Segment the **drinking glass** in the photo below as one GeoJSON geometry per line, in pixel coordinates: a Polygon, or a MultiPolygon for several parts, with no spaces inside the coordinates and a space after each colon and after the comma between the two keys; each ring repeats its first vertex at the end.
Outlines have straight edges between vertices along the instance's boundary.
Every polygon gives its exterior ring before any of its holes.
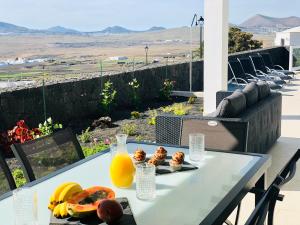
{"type": "Polygon", "coordinates": [[[145,200],[150,200],[155,198],[156,187],[155,180],[155,171],[156,169],[154,165],[146,164],[147,163],[144,163],[136,165],[136,195],[138,199],[145,200]]]}
{"type": "Polygon", "coordinates": [[[13,191],[13,203],[14,211],[15,225],[38,225],[37,210],[38,206],[37,205],[37,193],[30,188],[28,187],[23,187],[17,189],[13,191]]]}
{"type": "Polygon", "coordinates": [[[205,148],[205,135],[201,133],[193,133],[189,135],[189,156],[191,161],[200,161],[203,155],[205,148]]]}

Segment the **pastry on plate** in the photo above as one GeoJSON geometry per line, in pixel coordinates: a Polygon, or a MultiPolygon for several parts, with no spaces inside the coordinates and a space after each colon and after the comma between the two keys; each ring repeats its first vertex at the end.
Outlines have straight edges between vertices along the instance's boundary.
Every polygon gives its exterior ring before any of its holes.
{"type": "Polygon", "coordinates": [[[177,152],[173,154],[172,159],[169,163],[172,171],[176,171],[181,169],[182,167],[182,165],[184,161],[184,156],[185,156],[183,152],[177,152]]]}
{"type": "Polygon", "coordinates": [[[137,164],[145,162],[146,158],[146,152],[141,149],[137,149],[134,153],[133,158],[135,163],[137,164]]]}

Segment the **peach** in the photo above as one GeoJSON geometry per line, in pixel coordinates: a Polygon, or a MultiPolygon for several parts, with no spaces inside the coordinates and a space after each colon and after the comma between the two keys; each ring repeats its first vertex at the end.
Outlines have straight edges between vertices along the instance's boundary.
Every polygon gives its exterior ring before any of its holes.
{"type": "Polygon", "coordinates": [[[123,213],[123,209],[120,203],[115,200],[107,199],[105,199],[101,201],[100,202],[97,209],[97,214],[99,218],[108,224],[109,224],[113,223],[117,221],[122,217],[123,213]]]}

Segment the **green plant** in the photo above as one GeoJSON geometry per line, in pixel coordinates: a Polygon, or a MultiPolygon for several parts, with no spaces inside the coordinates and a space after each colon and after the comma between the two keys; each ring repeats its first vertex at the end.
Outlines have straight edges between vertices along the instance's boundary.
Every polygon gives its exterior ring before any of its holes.
{"type": "Polygon", "coordinates": [[[23,171],[20,169],[15,169],[12,173],[14,179],[16,184],[17,188],[22,186],[26,184],[26,179],[25,179],[23,171]]]}
{"type": "Polygon", "coordinates": [[[135,119],[139,119],[141,116],[139,112],[137,111],[132,111],[131,114],[131,118],[135,119]]]}
{"type": "Polygon", "coordinates": [[[53,123],[52,119],[50,116],[43,124],[41,123],[40,122],[38,130],[39,129],[41,133],[41,136],[49,135],[53,133],[55,131],[59,129],[62,129],[63,128],[62,124],[57,123],[53,123]]]}
{"type": "Polygon", "coordinates": [[[138,108],[139,104],[140,104],[140,100],[139,91],[140,85],[136,78],[133,79],[128,83],[130,88],[131,88],[131,92],[130,93],[132,105],[136,108],[138,108]]]}
{"type": "Polygon", "coordinates": [[[189,96],[188,103],[189,104],[195,104],[197,98],[192,96],[190,98],[189,96]]]}
{"type": "Polygon", "coordinates": [[[229,30],[229,34],[228,47],[229,53],[233,53],[238,52],[250,50],[262,48],[263,42],[253,39],[253,34],[245,32],[244,32],[239,28],[235,27],[231,27],[229,30]]]}
{"type": "Polygon", "coordinates": [[[156,118],[158,114],[156,110],[151,110],[149,113],[149,117],[147,121],[149,125],[155,125],[156,123],[156,118]]]}
{"type": "Polygon", "coordinates": [[[165,79],[162,87],[160,90],[160,96],[161,100],[171,100],[171,94],[174,88],[175,82],[176,81],[172,81],[169,79],[165,79]]]}
{"type": "Polygon", "coordinates": [[[79,138],[81,139],[79,140],[83,143],[86,143],[90,141],[91,135],[89,131],[90,131],[90,127],[86,128],[88,129],[82,131],[82,133],[79,138]]]}
{"type": "Polygon", "coordinates": [[[100,143],[95,143],[89,146],[84,146],[82,147],[83,151],[83,152],[86,158],[87,157],[93,155],[110,147],[109,146],[109,145],[103,143],[105,142],[98,142],[100,143]]]}
{"type": "Polygon", "coordinates": [[[122,128],[122,132],[128,135],[129,136],[135,136],[133,135],[137,134],[137,126],[135,124],[131,123],[126,123],[128,124],[124,124],[122,128]]]}
{"type": "Polygon", "coordinates": [[[177,104],[174,104],[173,107],[173,112],[174,114],[179,116],[186,115],[187,115],[189,111],[192,107],[187,105],[185,105],[181,103],[177,104]]]}
{"type": "Polygon", "coordinates": [[[204,111],[204,109],[202,105],[200,108],[200,112],[203,113],[204,111]]]}
{"type": "Polygon", "coordinates": [[[189,111],[192,107],[193,106],[186,105],[182,103],[176,103],[171,106],[167,106],[162,108],[162,111],[166,113],[172,113],[179,116],[183,115],[187,115],[189,111]]]}
{"type": "Polygon", "coordinates": [[[137,135],[139,136],[135,136],[137,137],[135,138],[136,142],[140,142],[145,138],[141,135],[137,135]]]}
{"type": "Polygon", "coordinates": [[[101,94],[101,99],[100,103],[103,110],[106,115],[110,113],[112,109],[115,105],[115,100],[117,92],[113,87],[113,83],[108,80],[108,81],[104,83],[104,87],[101,94]]]}

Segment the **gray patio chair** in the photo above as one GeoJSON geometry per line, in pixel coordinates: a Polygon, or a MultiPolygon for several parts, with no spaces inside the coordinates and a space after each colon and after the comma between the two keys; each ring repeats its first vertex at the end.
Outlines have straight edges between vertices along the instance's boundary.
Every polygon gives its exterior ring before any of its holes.
{"type": "MultiPolygon", "coordinates": [[[[300,157],[300,149],[298,149],[291,159],[290,159],[286,165],[279,173],[270,186],[275,185],[280,189],[283,186],[292,180],[292,179],[295,175],[296,171],[296,165],[300,157]]],[[[277,201],[273,201],[269,204],[268,213],[268,225],[273,225],[273,220],[275,207],[277,201]]],[[[282,201],[283,201],[284,196],[279,194],[278,193],[277,200],[282,201]]],[[[237,214],[236,220],[236,224],[238,223],[239,217],[239,212],[241,207],[239,204],[239,208],[237,214]]],[[[256,190],[254,187],[251,191],[253,193],[262,192],[265,190],[256,190]]]]}
{"type": "Polygon", "coordinates": [[[254,78],[251,74],[247,74],[244,70],[243,67],[240,62],[236,59],[234,60],[230,60],[229,62],[229,66],[232,71],[232,72],[236,78],[240,80],[241,82],[245,83],[249,83],[253,81],[257,81],[259,80],[258,78],[254,78]]]}
{"type": "Polygon", "coordinates": [[[228,91],[233,91],[237,89],[242,89],[246,86],[247,82],[247,81],[241,79],[235,76],[235,75],[229,63],[228,64],[228,91]]]}
{"type": "MultiPolygon", "coordinates": [[[[268,71],[268,70],[264,62],[263,58],[259,55],[254,55],[250,56],[250,60],[251,59],[254,66],[257,72],[261,74],[264,74],[272,78],[278,78],[279,81],[279,77],[282,80],[290,80],[293,78],[289,76],[284,74],[285,73],[274,72],[268,71]]],[[[284,84],[283,82],[282,84],[284,84]]]]}
{"type": "Polygon", "coordinates": [[[290,75],[294,77],[295,75],[296,74],[292,71],[286,70],[281,66],[279,65],[275,65],[273,62],[271,55],[268,53],[258,53],[262,58],[268,71],[271,72],[277,72],[284,73],[286,75],[290,75]]]}
{"type": "MultiPolygon", "coordinates": [[[[267,218],[268,216],[268,221],[273,221],[273,215],[269,214],[270,207],[276,202],[279,195],[279,191],[280,191],[279,187],[274,184],[270,186],[270,187],[264,194],[252,213],[245,223],[245,225],[264,225],[267,218]]],[[[268,225],[270,225],[269,222],[268,225]]]]}
{"type": "Polygon", "coordinates": [[[238,58],[238,60],[241,64],[246,74],[250,76],[254,79],[262,80],[267,82],[269,84],[270,88],[274,90],[283,88],[282,87],[282,80],[275,80],[271,78],[270,78],[265,74],[259,74],[257,73],[253,64],[250,58],[248,57],[241,57],[243,58],[238,58]]]}
{"type": "Polygon", "coordinates": [[[36,139],[22,144],[15,144],[11,147],[16,157],[20,162],[24,171],[25,176],[28,182],[34,181],[36,179],[41,178],[53,172],[66,166],[76,162],[84,158],[84,154],[76,137],[70,129],[66,129],[55,132],[54,134],[36,139]]]}
{"type": "Polygon", "coordinates": [[[8,166],[5,160],[3,153],[0,150],[0,196],[16,188],[16,185],[14,179],[8,166]]]}

